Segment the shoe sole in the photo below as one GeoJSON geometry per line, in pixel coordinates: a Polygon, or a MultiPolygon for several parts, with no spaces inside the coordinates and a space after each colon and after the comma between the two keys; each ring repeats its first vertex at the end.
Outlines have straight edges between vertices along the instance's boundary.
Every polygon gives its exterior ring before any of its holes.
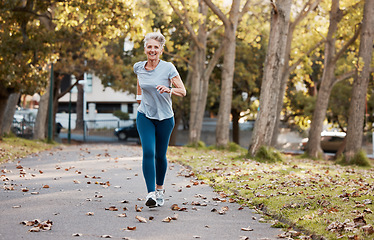
{"type": "Polygon", "coordinates": [[[145,204],[147,206],[150,208],[152,208],[157,207],[157,203],[154,199],[150,198],[150,200],[149,198],[145,204]]]}

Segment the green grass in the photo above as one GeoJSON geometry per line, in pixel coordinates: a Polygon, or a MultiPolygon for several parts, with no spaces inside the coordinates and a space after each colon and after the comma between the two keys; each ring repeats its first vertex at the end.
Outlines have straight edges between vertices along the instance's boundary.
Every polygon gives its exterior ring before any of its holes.
{"type": "Polygon", "coordinates": [[[56,145],[54,143],[50,144],[47,143],[43,141],[33,140],[24,139],[15,137],[3,137],[3,138],[0,142],[0,163],[4,162],[5,161],[12,161],[17,159],[22,158],[30,154],[50,149],[56,145]]]}
{"type": "Polygon", "coordinates": [[[277,161],[273,162],[250,159],[241,149],[237,152],[222,150],[202,148],[169,147],[169,159],[190,166],[198,178],[202,179],[214,187],[216,191],[223,191],[231,198],[236,199],[239,203],[254,207],[263,211],[263,213],[281,221],[277,226],[285,225],[304,230],[307,235],[323,236],[329,239],[347,239],[356,235],[360,239],[374,239],[374,234],[367,236],[360,227],[353,228],[354,232],[341,231],[333,232],[325,230],[332,223],[338,221],[342,223],[347,220],[351,221],[360,214],[364,214],[365,223],[374,226],[374,214],[369,212],[374,211],[373,204],[364,205],[365,200],[369,198],[374,204],[374,170],[368,167],[348,166],[341,166],[332,161],[327,161],[307,159],[303,159],[293,156],[281,156],[282,162],[277,153],[271,150],[266,150],[264,154],[268,156],[273,153],[277,156],[269,156],[277,161]]]}

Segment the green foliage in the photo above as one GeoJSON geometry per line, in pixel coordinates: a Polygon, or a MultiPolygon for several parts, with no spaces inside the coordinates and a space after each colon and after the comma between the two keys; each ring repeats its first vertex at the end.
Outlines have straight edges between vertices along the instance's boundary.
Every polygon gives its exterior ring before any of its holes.
{"type": "Polygon", "coordinates": [[[255,159],[260,162],[265,162],[269,163],[282,162],[283,160],[283,158],[279,151],[271,147],[265,146],[261,146],[257,152],[255,156],[255,159]]]}
{"type": "Polygon", "coordinates": [[[128,120],[130,119],[129,114],[130,113],[122,112],[121,110],[117,110],[113,112],[113,115],[120,119],[121,120],[128,120]]]}
{"type": "Polygon", "coordinates": [[[227,151],[232,152],[239,152],[244,151],[246,150],[239,145],[233,142],[229,142],[227,147],[227,151]]]}
{"type": "Polygon", "coordinates": [[[345,166],[354,165],[362,167],[371,167],[370,161],[367,156],[364,150],[360,150],[360,151],[356,153],[354,157],[348,162],[344,154],[339,157],[336,161],[336,163],[345,166]]]}
{"type": "Polygon", "coordinates": [[[187,144],[186,147],[194,148],[199,149],[206,149],[206,146],[204,142],[203,141],[199,141],[196,143],[187,144]]]}

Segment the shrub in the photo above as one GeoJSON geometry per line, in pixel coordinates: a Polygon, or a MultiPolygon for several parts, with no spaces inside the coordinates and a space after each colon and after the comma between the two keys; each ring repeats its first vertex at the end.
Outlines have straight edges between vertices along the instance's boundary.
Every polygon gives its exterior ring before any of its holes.
{"type": "Polygon", "coordinates": [[[260,162],[269,162],[267,163],[282,162],[283,160],[282,155],[275,149],[271,147],[263,146],[261,146],[257,152],[254,159],[260,162]]]}
{"type": "Polygon", "coordinates": [[[348,164],[346,161],[346,159],[344,155],[342,155],[338,160],[337,158],[337,163],[341,165],[355,165],[363,167],[370,167],[371,165],[369,160],[364,150],[360,150],[360,151],[356,153],[350,161],[348,164]]]}
{"type": "Polygon", "coordinates": [[[121,110],[117,110],[113,112],[113,115],[117,117],[121,120],[129,120],[130,118],[128,113],[122,112],[121,110]]]}

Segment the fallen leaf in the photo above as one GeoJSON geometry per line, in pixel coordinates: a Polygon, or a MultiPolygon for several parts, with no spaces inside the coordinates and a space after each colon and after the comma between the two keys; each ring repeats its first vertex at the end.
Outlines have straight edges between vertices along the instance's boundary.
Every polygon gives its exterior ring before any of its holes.
{"type": "Polygon", "coordinates": [[[136,226],[129,226],[128,225],[127,230],[131,231],[136,230],[136,226]]]}
{"type": "Polygon", "coordinates": [[[79,233],[75,233],[71,235],[74,237],[80,237],[84,234],[79,233]]]}
{"type": "Polygon", "coordinates": [[[112,236],[110,235],[101,235],[101,238],[112,238],[112,236]]]}
{"type": "Polygon", "coordinates": [[[369,235],[374,233],[374,230],[373,226],[369,225],[364,225],[366,226],[362,226],[361,228],[364,232],[365,234],[369,235]]]}
{"type": "Polygon", "coordinates": [[[138,207],[138,205],[135,205],[135,208],[136,212],[142,212],[143,207],[138,207]]]}
{"type": "Polygon", "coordinates": [[[176,211],[180,210],[180,207],[176,204],[174,204],[171,206],[171,210],[176,211]]]}
{"type": "Polygon", "coordinates": [[[40,232],[40,228],[38,227],[34,227],[30,229],[29,232],[40,232]]]}
{"type": "Polygon", "coordinates": [[[223,206],[225,207],[222,207],[220,211],[218,213],[221,215],[225,214],[229,209],[228,206],[223,206]]]}
{"type": "Polygon", "coordinates": [[[142,223],[146,223],[147,221],[144,217],[138,216],[134,217],[140,222],[142,223]]]}
{"type": "Polygon", "coordinates": [[[241,228],[242,231],[253,231],[252,227],[251,229],[250,226],[246,227],[248,228],[241,228]]]}
{"type": "Polygon", "coordinates": [[[172,218],[168,216],[168,217],[165,218],[161,221],[163,222],[167,222],[167,223],[171,222],[172,218]]]}
{"type": "Polygon", "coordinates": [[[114,207],[116,206],[112,206],[108,208],[105,208],[105,210],[114,211],[118,211],[118,208],[114,207]]]}
{"type": "Polygon", "coordinates": [[[50,188],[50,186],[48,185],[44,185],[43,188],[50,188]]]}
{"type": "Polygon", "coordinates": [[[86,215],[89,216],[94,216],[94,212],[87,212],[86,215]]]}
{"type": "Polygon", "coordinates": [[[121,213],[123,214],[119,214],[118,217],[127,217],[126,213],[121,213]]]}

